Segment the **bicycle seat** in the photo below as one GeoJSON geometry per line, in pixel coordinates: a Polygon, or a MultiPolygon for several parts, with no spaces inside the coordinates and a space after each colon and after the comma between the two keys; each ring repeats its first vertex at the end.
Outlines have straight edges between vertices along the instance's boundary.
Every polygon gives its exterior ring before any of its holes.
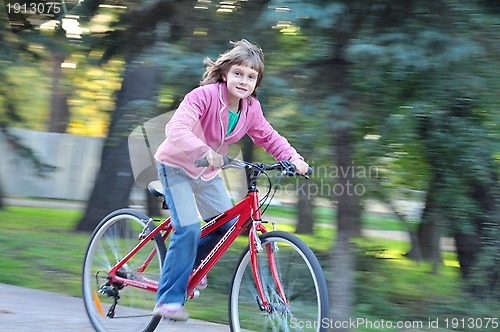
{"type": "Polygon", "coordinates": [[[154,196],[159,197],[163,196],[163,186],[160,181],[156,180],[155,181],[151,181],[148,185],[148,189],[154,196]]]}

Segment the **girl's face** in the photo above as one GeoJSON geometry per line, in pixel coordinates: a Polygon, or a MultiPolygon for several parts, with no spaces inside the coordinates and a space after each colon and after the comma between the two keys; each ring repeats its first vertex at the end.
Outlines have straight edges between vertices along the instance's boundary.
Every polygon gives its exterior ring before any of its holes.
{"type": "Polygon", "coordinates": [[[242,99],[249,97],[255,91],[258,76],[258,72],[250,67],[242,65],[232,65],[227,73],[226,80],[228,92],[228,98],[230,105],[235,103],[242,99]]]}

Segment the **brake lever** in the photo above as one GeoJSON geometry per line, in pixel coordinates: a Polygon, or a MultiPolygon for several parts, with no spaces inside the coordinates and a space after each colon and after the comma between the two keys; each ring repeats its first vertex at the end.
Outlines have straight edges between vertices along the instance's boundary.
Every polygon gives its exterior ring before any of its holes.
{"type": "Polygon", "coordinates": [[[294,164],[290,161],[289,160],[285,160],[278,163],[282,166],[282,173],[289,176],[294,176],[296,173],[296,168],[294,164]]]}

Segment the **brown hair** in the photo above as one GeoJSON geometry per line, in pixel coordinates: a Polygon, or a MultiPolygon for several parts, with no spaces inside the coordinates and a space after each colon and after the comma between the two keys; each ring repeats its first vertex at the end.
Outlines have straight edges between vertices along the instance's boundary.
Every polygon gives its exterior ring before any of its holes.
{"type": "MultiPolygon", "coordinates": [[[[235,46],[221,55],[214,61],[207,57],[204,62],[207,66],[200,85],[205,85],[223,81],[225,76],[233,65],[244,65],[249,67],[258,72],[256,88],[260,86],[263,77],[264,69],[264,56],[260,47],[251,43],[245,39],[235,42],[230,42],[235,46]]],[[[252,95],[256,96],[256,91],[254,91],[252,95]]]]}

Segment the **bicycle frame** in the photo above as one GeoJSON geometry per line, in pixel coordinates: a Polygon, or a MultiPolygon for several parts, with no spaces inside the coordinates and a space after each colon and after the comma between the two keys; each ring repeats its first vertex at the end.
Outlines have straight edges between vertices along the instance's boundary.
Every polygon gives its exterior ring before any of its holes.
{"type": "MultiPolygon", "coordinates": [[[[263,251],[257,232],[264,233],[268,232],[262,223],[258,192],[256,185],[257,174],[248,174],[249,186],[247,196],[231,208],[209,221],[201,227],[201,238],[217,230],[223,225],[237,217],[236,221],[224,234],[217,243],[192,273],[188,285],[188,299],[193,298],[195,289],[199,282],[212,268],[231,245],[245,230],[249,229],[249,244],[253,274],[259,296],[258,303],[261,310],[269,313],[272,309],[265,297],[258,266],[257,254],[263,251]]],[[[110,270],[108,275],[109,283],[117,283],[127,286],[139,288],[149,291],[156,292],[158,288],[157,282],[143,278],[139,280],[128,278],[124,275],[120,275],[119,271],[128,261],[132,257],[156,236],[161,236],[165,241],[173,229],[169,217],[152,230],[150,228],[154,220],[149,218],[146,226],[140,236],[141,240],[138,245],[110,270]]],[[[281,297],[284,303],[288,303],[280,282],[273,254],[274,249],[267,245],[266,250],[272,274],[281,297]]],[[[156,250],[153,250],[137,272],[144,272],[156,254],[156,250]]]]}

